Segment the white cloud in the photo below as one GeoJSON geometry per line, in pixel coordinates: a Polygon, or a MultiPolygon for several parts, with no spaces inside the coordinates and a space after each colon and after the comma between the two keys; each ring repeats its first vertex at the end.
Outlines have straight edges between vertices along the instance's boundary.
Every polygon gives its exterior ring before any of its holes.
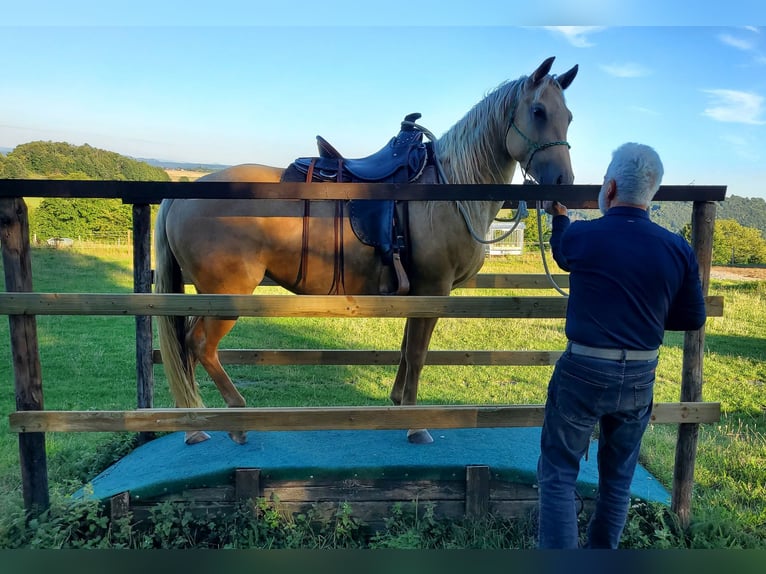
{"type": "Polygon", "coordinates": [[[598,26],[545,26],[544,28],[556,34],[561,35],[572,45],[579,48],[588,47],[595,45],[586,37],[590,34],[598,32],[604,29],[604,27],[598,26]]]}
{"type": "Polygon", "coordinates": [[[736,37],[729,34],[721,34],[717,37],[722,43],[740,50],[747,51],[752,51],[755,47],[754,43],[745,39],[736,37]]]}
{"type": "Polygon", "coordinates": [[[760,33],[760,29],[758,27],[754,26],[745,26],[744,29],[755,33],[760,33]]]}
{"type": "Polygon", "coordinates": [[[622,64],[601,65],[600,68],[610,75],[621,78],[640,77],[650,75],[651,71],[644,67],[634,63],[626,63],[622,64]]]}
{"type": "Polygon", "coordinates": [[[763,112],[764,97],[754,93],[723,89],[702,90],[711,96],[710,106],[705,109],[703,114],[717,121],[732,123],[741,123],[755,125],[764,125],[766,121],[760,119],[763,112]]]}

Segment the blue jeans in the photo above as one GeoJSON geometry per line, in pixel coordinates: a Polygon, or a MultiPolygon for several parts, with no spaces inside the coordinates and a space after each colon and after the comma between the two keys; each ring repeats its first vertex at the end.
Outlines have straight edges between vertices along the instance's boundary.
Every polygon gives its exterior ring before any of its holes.
{"type": "Polygon", "coordinates": [[[651,415],[657,359],[646,361],[607,360],[575,355],[567,349],[557,362],[549,384],[541,440],[541,453],[538,463],[539,509],[538,548],[577,548],[579,542],[575,496],[575,488],[581,459],[587,451],[595,425],[599,422],[598,456],[599,484],[595,510],[588,526],[586,548],[617,548],[627,517],[630,500],[630,487],[638,459],[641,441],[651,415]]]}

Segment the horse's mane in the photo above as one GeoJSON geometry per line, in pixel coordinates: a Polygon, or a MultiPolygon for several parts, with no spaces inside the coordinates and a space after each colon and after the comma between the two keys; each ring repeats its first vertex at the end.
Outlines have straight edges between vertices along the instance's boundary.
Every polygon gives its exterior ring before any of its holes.
{"type": "MultiPolygon", "coordinates": [[[[521,95],[528,76],[522,76],[516,80],[503,82],[479,102],[436,141],[435,148],[449,183],[463,184],[484,183],[509,183],[503,180],[507,177],[508,170],[496,162],[498,154],[506,154],[504,147],[505,136],[510,126],[512,115],[521,95]]],[[[558,88],[558,84],[550,74],[540,82],[533,97],[536,101],[545,88],[552,83],[558,88]]]]}

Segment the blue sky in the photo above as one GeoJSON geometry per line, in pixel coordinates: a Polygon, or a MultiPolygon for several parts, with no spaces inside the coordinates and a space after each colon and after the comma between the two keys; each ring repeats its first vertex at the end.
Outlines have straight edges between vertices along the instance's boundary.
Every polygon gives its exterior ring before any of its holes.
{"type": "Polygon", "coordinates": [[[193,2],[28,2],[21,6],[3,6],[0,18],[0,51],[3,61],[0,88],[0,147],[10,148],[27,141],[48,140],[90,145],[128,155],[177,161],[232,164],[250,162],[284,165],[296,157],[315,154],[314,136],[321,133],[348,157],[372,154],[395,134],[405,113],[422,112],[421,123],[439,136],[500,82],[529,74],[545,57],[556,56],[553,73],[562,73],[577,63],[581,68],[566,97],[575,119],[568,131],[576,183],[600,183],[612,150],[627,140],[653,145],[664,159],[667,184],[725,184],[729,195],[766,198],[766,17],[754,2],[728,2],[725,14],[699,8],[693,15],[672,6],[653,19],[647,3],[592,0],[573,10],[570,2],[544,2],[518,16],[509,1],[472,1],[473,11],[448,10],[452,3],[420,0],[416,15],[404,2],[372,3],[333,1],[322,3],[333,8],[316,17],[316,3],[274,2],[259,14],[226,0],[217,1],[215,10],[193,2]],[[429,7],[442,7],[437,17],[421,17],[429,7]],[[556,7],[555,18],[541,9],[556,7]]]}

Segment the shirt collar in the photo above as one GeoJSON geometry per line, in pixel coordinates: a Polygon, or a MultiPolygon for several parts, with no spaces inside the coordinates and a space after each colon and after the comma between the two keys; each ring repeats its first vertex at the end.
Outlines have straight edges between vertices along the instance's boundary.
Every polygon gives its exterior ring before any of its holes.
{"type": "Polygon", "coordinates": [[[640,208],[624,206],[618,206],[610,208],[607,212],[606,216],[625,216],[638,217],[648,219],[650,219],[648,211],[640,208]]]}

